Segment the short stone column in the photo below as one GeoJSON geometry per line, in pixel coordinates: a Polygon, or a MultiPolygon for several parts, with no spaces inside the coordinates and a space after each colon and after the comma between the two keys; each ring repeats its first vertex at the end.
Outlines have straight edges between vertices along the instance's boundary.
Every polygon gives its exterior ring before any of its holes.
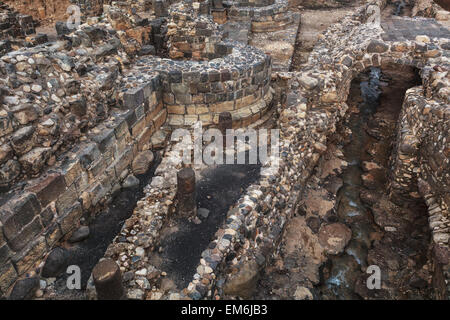
{"type": "Polygon", "coordinates": [[[230,112],[223,112],[219,114],[219,116],[218,127],[221,132],[223,136],[223,141],[224,153],[226,150],[226,142],[227,132],[226,134],[227,129],[232,129],[232,116],[230,112]]]}
{"type": "Polygon", "coordinates": [[[191,168],[184,168],[177,172],[177,198],[178,202],[177,209],[177,214],[184,217],[192,217],[196,215],[196,203],[195,180],[195,171],[191,168]]]}
{"type": "Polygon", "coordinates": [[[108,258],[101,261],[94,267],[92,274],[97,295],[97,300],[117,300],[124,299],[125,295],[122,280],[121,272],[118,265],[111,259],[108,258]]]}

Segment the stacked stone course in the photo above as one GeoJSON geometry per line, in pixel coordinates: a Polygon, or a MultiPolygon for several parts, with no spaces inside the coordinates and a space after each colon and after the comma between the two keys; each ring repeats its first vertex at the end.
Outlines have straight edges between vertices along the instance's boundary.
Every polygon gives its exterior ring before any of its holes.
{"type": "Polygon", "coordinates": [[[252,2],[232,1],[224,1],[224,4],[229,7],[228,12],[228,19],[231,21],[246,21],[251,22],[251,28],[252,32],[269,32],[283,29],[294,21],[292,15],[289,11],[288,13],[289,3],[287,0],[273,0],[271,1],[252,2]]]}

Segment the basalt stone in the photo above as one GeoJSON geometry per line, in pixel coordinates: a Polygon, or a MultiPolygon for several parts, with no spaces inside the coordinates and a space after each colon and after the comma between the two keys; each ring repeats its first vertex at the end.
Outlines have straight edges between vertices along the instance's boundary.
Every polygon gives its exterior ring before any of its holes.
{"type": "Polygon", "coordinates": [[[45,278],[56,277],[66,270],[68,264],[69,252],[65,249],[61,247],[57,247],[51,251],[46,260],[41,272],[41,276],[45,278]]]}
{"type": "Polygon", "coordinates": [[[82,226],[75,231],[74,231],[70,238],[67,240],[71,243],[81,242],[82,241],[88,238],[90,233],[90,230],[88,226],[82,226]]]}
{"type": "Polygon", "coordinates": [[[143,45],[138,53],[138,55],[142,56],[145,55],[156,55],[156,50],[154,46],[152,45],[143,45]]]}
{"type": "Polygon", "coordinates": [[[148,150],[139,153],[135,158],[132,163],[132,169],[135,175],[136,173],[137,175],[146,173],[150,167],[154,159],[154,155],[152,151],[148,150]]]}
{"type": "Polygon", "coordinates": [[[17,281],[13,288],[9,297],[10,300],[29,300],[33,298],[35,293],[37,289],[39,289],[40,284],[39,277],[30,277],[32,278],[28,278],[22,279],[17,281]]]}
{"type": "Polygon", "coordinates": [[[71,31],[68,27],[66,21],[57,21],[55,24],[55,28],[58,36],[63,36],[71,33],[71,31]]]}
{"type": "Polygon", "coordinates": [[[69,102],[69,107],[71,112],[76,115],[76,116],[81,117],[85,115],[87,111],[87,107],[86,100],[84,97],[81,97],[81,98],[74,101],[69,102]]]}
{"type": "Polygon", "coordinates": [[[321,223],[320,219],[316,217],[309,217],[306,222],[309,228],[315,233],[317,233],[319,231],[321,223]]]}
{"type": "Polygon", "coordinates": [[[111,55],[116,53],[117,52],[117,48],[114,45],[110,44],[106,44],[101,46],[94,51],[94,55],[96,59],[98,59],[102,57],[111,55]]]}
{"type": "Polygon", "coordinates": [[[26,247],[38,234],[42,232],[43,228],[39,217],[35,217],[33,221],[25,226],[19,232],[8,239],[8,243],[12,250],[16,251],[16,252],[20,251],[26,247]]]}
{"type": "Polygon", "coordinates": [[[3,230],[4,234],[7,239],[13,239],[19,232],[23,227],[32,221],[34,217],[41,211],[41,207],[34,194],[28,193],[15,200],[8,204],[8,208],[4,207],[1,212],[0,219],[3,224],[3,230]]]}
{"type": "Polygon", "coordinates": [[[19,176],[21,172],[21,167],[19,162],[15,160],[8,160],[7,162],[0,167],[0,186],[7,186],[19,176]]]}
{"type": "Polygon", "coordinates": [[[206,219],[209,215],[210,211],[208,209],[204,208],[199,208],[197,212],[198,216],[204,219],[206,219]]]}
{"type": "Polygon", "coordinates": [[[325,249],[327,253],[335,255],[341,253],[344,249],[347,244],[350,240],[352,235],[352,231],[348,227],[343,224],[339,223],[333,223],[321,227],[319,233],[319,242],[325,249]]]}
{"type": "Polygon", "coordinates": [[[34,136],[35,128],[32,126],[28,126],[20,129],[13,134],[11,138],[11,145],[16,153],[21,154],[23,154],[31,150],[34,145],[34,136]]]}
{"type": "Polygon", "coordinates": [[[136,189],[139,185],[140,184],[139,179],[138,179],[133,175],[129,175],[124,181],[122,185],[123,188],[126,189],[136,189]]]}
{"type": "Polygon", "coordinates": [[[141,88],[137,88],[135,89],[131,89],[126,91],[123,96],[123,101],[124,107],[128,108],[129,109],[134,109],[144,103],[144,90],[141,88]]]}
{"type": "Polygon", "coordinates": [[[66,187],[63,176],[59,174],[49,174],[48,176],[40,180],[29,188],[30,191],[35,193],[40,202],[43,207],[47,206],[50,202],[56,200],[61,193],[65,191],[66,187]]]}
{"type": "Polygon", "coordinates": [[[96,42],[106,38],[107,34],[106,30],[103,29],[98,27],[86,27],[88,28],[84,28],[83,30],[89,37],[92,41],[96,42]]]}
{"type": "Polygon", "coordinates": [[[370,53],[381,53],[386,52],[389,48],[389,46],[385,43],[381,41],[377,40],[372,40],[368,46],[367,48],[367,52],[370,53]]]}
{"type": "Polygon", "coordinates": [[[79,80],[69,80],[66,84],[65,86],[67,94],[72,95],[79,93],[81,85],[81,84],[79,80]]]}

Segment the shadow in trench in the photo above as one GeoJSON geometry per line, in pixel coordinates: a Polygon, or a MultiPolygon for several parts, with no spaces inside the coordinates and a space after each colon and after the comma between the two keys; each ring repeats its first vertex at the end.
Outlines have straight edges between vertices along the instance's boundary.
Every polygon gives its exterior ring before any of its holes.
{"type": "Polygon", "coordinates": [[[89,224],[89,237],[82,241],[74,244],[68,247],[68,256],[67,265],[76,265],[80,267],[81,271],[81,286],[82,290],[69,290],[66,285],[68,274],[64,273],[58,277],[55,283],[55,288],[59,299],[83,299],[85,289],[93,268],[104,255],[107,248],[111,242],[120,231],[124,223],[132,214],[137,202],[144,196],[143,189],[148,184],[160,162],[161,158],[159,154],[155,152],[155,159],[148,171],[144,174],[135,176],[139,179],[139,185],[133,188],[123,189],[114,197],[106,209],[97,214],[89,224]]]}
{"type": "Polygon", "coordinates": [[[337,220],[347,225],[352,231],[352,237],[343,254],[329,257],[329,262],[322,267],[322,282],[318,288],[319,296],[324,299],[429,299],[432,294],[427,285],[430,278],[426,265],[430,239],[430,233],[427,221],[427,210],[423,201],[413,202],[399,206],[391,202],[386,191],[389,177],[389,160],[396,133],[396,125],[406,90],[421,83],[416,69],[410,67],[388,66],[382,70],[375,68],[353,80],[348,102],[351,113],[343,126],[352,129],[350,139],[343,149],[345,157],[349,165],[341,175],[344,184],[337,194],[337,220]],[[382,289],[370,290],[367,286],[366,268],[372,265],[380,267],[382,289]]]}
{"type": "Polygon", "coordinates": [[[222,165],[202,171],[202,178],[198,181],[196,186],[197,198],[197,208],[204,208],[210,211],[207,218],[202,220],[201,224],[196,224],[185,219],[181,219],[176,222],[176,226],[167,229],[160,234],[167,233],[161,240],[162,253],[160,255],[158,260],[162,261],[161,268],[168,273],[179,289],[186,287],[192,279],[201,257],[201,253],[207,248],[219,227],[225,222],[226,215],[230,208],[237,202],[244,191],[250,184],[259,179],[260,175],[260,165],[222,165]]]}

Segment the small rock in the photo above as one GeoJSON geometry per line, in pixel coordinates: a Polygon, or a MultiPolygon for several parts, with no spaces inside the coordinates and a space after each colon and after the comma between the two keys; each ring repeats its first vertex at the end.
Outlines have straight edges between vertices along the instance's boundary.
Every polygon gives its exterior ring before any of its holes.
{"type": "Polygon", "coordinates": [[[33,298],[37,289],[39,289],[40,282],[38,277],[34,277],[30,278],[27,278],[19,280],[15,284],[9,297],[10,300],[29,300],[33,298]]]}
{"type": "Polygon", "coordinates": [[[55,277],[59,276],[63,272],[64,272],[67,266],[68,252],[65,248],[57,247],[52,250],[48,256],[42,269],[41,276],[45,278],[55,277]]]}
{"type": "Polygon", "coordinates": [[[122,185],[122,187],[125,189],[130,188],[136,188],[138,187],[140,183],[138,179],[133,175],[129,175],[124,181],[122,185]]]}
{"type": "Polygon", "coordinates": [[[140,289],[135,289],[128,291],[128,295],[127,293],[128,299],[138,300],[142,300],[144,297],[144,292],[140,289]]]}
{"type": "Polygon", "coordinates": [[[198,216],[201,218],[206,219],[209,215],[210,211],[208,209],[204,208],[199,208],[197,211],[198,216]]]}
{"type": "Polygon", "coordinates": [[[333,223],[321,227],[319,233],[319,242],[325,249],[327,253],[335,255],[341,253],[350,240],[352,233],[348,227],[341,223],[333,223]]]}
{"type": "Polygon", "coordinates": [[[89,237],[90,231],[89,227],[87,226],[82,226],[76,230],[69,239],[68,241],[71,243],[81,242],[82,241],[89,237]]]}
{"type": "Polygon", "coordinates": [[[313,296],[309,289],[305,287],[303,287],[297,286],[296,290],[294,294],[294,299],[297,300],[313,300],[313,296]]]}

